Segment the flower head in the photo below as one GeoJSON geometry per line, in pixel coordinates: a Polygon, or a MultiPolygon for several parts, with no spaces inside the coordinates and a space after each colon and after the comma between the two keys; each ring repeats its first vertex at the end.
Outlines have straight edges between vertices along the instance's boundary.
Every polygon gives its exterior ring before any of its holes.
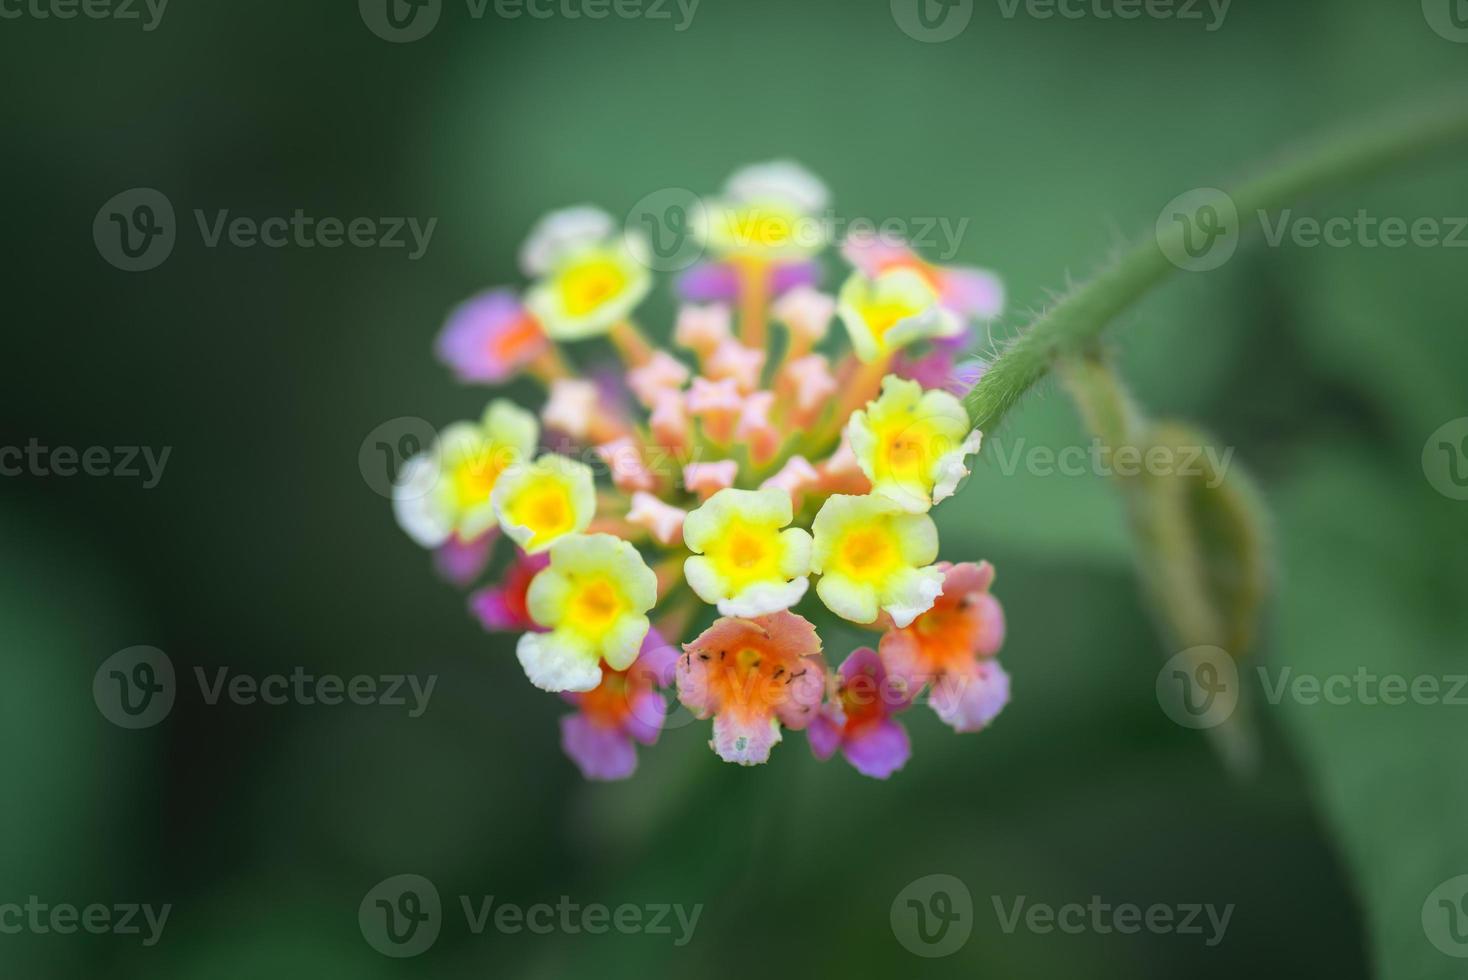
{"type": "Polygon", "coordinates": [[[876,495],[860,496],[832,495],[813,520],[812,570],[821,574],[816,589],[821,600],[836,614],[857,623],[873,623],[884,610],[900,626],[907,626],[916,616],[930,608],[942,589],[942,573],[931,567],[938,554],[938,532],[928,515],[908,513],[890,499],[876,495]]]}
{"type": "Polygon", "coordinates": [[[821,760],[828,759],[839,749],[850,764],[864,775],[884,780],[906,763],[912,751],[907,730],[892,716],[910,706],[911,696],[900,682],[894,684],[877,652],[865,647],[853,652],[839,668],[835,696],[826,703],[806,731],[813,753],[821,760]]]}
{"type": "Polygon", "coordinates": [[[527,607],[532,619],[549,632],[523,634],[516,649],[521,664],[532,683],[549,691],[588,691],[602,682],[602,660],[613,670],[626,670],[634,660],[651,626],[646,614],[656,604],[657,578],[631,544],[607,533],[564,537],[550,547],[550,565],[535,577],[528,590],[527,607]]]}
{"type": "Polygon", "coordinates": [[[556,454],[544,454],[532,464],[523,464],[506,471],[495,487],[492,496],[493,510],[506,534],[523,549],[531,554],[543,551],[561,538],[585,530],[594,515],[596,506],[593,472],[586,465],[556,454]]]}
{"type": "Polygon", "coordinates": [[[838,298],[838,312],[847,330],[855,353],[863,362],[874,362],[918,340],[957,335],[963,328],[959,318],[940,304],[938,292],[928,280],[912,269],[896,268],[869,279],[859,272],[853,274],[841,288],[838,298]]]}
{"type": "Polygon", "coordinates": [[[890,376],[884,379],[880,397],[851,416],[847,430],[852,450],[872,486],[872,492],[892,499],[908,511],[922,513],[952,494],[967,473],[966,458],[979,450],[981,434],[973,429],[966,410],[956,397],[942,390],[925,390],[916,382],[890,376]]]}
{"type": "Polygon", "coordinates": [[[526,304],[550,338],[561,341],[574,340],[603,334],[630,315],[651,289],[651,278],[646,261],[644,243],[632,236],[612,236],[610,217],[600,221],[589,208],[550,215],[533,234],[523,250],[522,260],[528,271],[540,278],[527,295],[526,304]]]}
{"type": "Polygon", "coordinates": [[[856,269],[835,297],[822,287],[830,225],[825,185],[797,164],[777,161],[740,169],[708,205],[694,210],[692,228],[712,255],[680,276],[673,290],[682,303],[674,325],[637,323],[635,310],[652,287],[646,244],[597,207],[581,206],[551,213],[533,227],[519,254],[528,287],[483,292],[454,311],[436,343],[437,354],[461,381],[498,382],[522,372],[544,389],[538,416],[497,400],[479,422],[452,424],[403,468],[393,494],[396,517],[450,581],[468,587],[493,565],[495,548],[514,548],[497,582],[470,594],[471,611],[487,629],[514,631],[520,663],[534,686],[562,693],[577,709],[561,720],[562,746],[588,779],[625,778],[662,727],[669,662],[676,657],[678,698],[701,718],[713,718],[713,748],[720,757],[746,766],[764,762],[784,729],[810,727],[810,745],[822,759],[839,751],[862,773],[884,779],[908,760],[909,736],[895,718],[926,687],[941,718],[962,731],[985,726],[1008,698],[1008,679],[992,656],[1004,620],[988,589],[990,566],[938,564],[938,529],[927,512],[956,491],[980,442],[960,399],[962,382],[976,376],[970,344],[1002,304],[1002,289],[991,273],[929,264],[899,242],[849,240],[842,253],[856,269]],[[828,676],[816,627],[839,617],[882,633],[876,651],[860,648],[828,676]],[[601,336],[617,360],[591,362],[568,346],[601,336]],[[691,626],[707,618],[714,623],[676,652],[691,626]],[[851,343],[829,333],[838,316],[851,343]]]}
{"type": "Polygon", "coordinates": [[[806,530],[789,527],[794,515],[790,494],[777,489],[753,490],[723,489],[685,517],[683,533],[685,546],[694,553],[684,564],[687,581],[697,595],[727,616],[752,617],[787,609],[802,599],[808,587],[812,539],[806,530]]]}
{"type": "Polygon", "coordinates": [[[497,399],[490,403],[479,423],[459,422],[444,428],[431,448],[407,461],[393,489],[394,510],[401,527],[421,546],[437,548],[455,534],[469,542],[490,531],[495,526],[495,511],[490,499],[504,471],[532,457],[539,437],[539,426],[534,416],[509,401],[497,399]]]}
{"type": "Polygon", "coordinates": [[[814,717],[823,695],[825,663],[820,655],[821,645],[813,625],[802,617],[785,611],[751,619],[722,618],[685,647],[677,666],[678,697],[699,718],[714,717],[712,746],[721,759],[745,766],[767,762],[771,748],[781,740],[781,725],[796,730],[803,729],[814,717]]]}

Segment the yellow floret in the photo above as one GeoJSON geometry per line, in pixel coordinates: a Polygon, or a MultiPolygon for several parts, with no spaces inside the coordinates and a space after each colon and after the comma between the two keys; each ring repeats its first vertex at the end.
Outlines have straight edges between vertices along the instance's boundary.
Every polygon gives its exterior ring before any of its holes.
{"type": "Polygon", "coordinates": [[[550,632],[524,634],[518,642],[517,656],[529,679],[539,688],[551,691],[586,691],[596,688],[602,679],[601,661],[615,670],[626,670],[636,658],[651,625],[646,614],[657,602],[657,578],[631,543],[607,534],[565,536],[550,547],[550,564],[533,579],[527,594],[527,609],[532,619],[550,632]]]}

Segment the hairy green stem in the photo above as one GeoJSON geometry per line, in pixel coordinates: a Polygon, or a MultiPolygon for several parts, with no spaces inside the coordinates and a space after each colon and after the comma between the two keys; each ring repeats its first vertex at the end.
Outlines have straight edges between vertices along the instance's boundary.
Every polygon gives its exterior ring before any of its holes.
{"type": "MultiPolygon", "coordinates": [[[[1099,336],[1108,324],[1179,267],[1167,259],[1184,245],[1185,227],[1180,223],[1162,229],[1120,256],[1094,278],[1064,296],[1035,318],[1004,348],[975,387],[963,399],[975,427],[991,433],[1013,405],[1051,370],[1056,357],[1079,349],[1099,336]]],[[[1458,97],[1425,111],[1393,117],[1321,142],[1244,183],[1229,194],[1239,216],[1275,211],[1305,196],[1366,178],[1468,138],[1468,98],[1458,97]]]]}

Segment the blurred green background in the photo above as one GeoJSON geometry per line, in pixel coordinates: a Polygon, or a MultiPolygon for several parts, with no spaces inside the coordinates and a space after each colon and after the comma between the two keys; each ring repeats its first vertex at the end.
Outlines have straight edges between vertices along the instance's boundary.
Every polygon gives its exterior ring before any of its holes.
{"type": "MultiPolygon", "coordinates": [[[[1181,19],[1040,19],[981,0],[960,37],[929,45],[903,34],[885,0],[702,1],[687,31],[652,19],[475,19],[451,0],[429,37],[397,45],[373,36],[352,3],[174,1],[154,31],[122,21],[0,19],[7,235],[0,445],[174,447],[163,481],[28,477],[0,480],[0,774],[0,902],[173,904],[158,946],[121,936],[0,935],[0,975],[30,978],[849,976],[1021,977],[1464,976],[1425,936],[1421,905],[1439,883],[1468,871],[1465,707],[1266,704],[1247,670],[1264,762],[1254,779],[1230,778],[1203,736],[1170,723],[1153,694],[1164,650],[1141,606],[1119,497],[1102,479],[1000,473],[991,460],[939,514],[945,558],[994,560],[1009,621],[1014,701],[990,732],[955,738],[925,710],[908,716],[915,758],[887,784],[811,759],[802,736],[789,736],[761,771],[718,763],[702,723],[668,731],[630,783],[585,784],[556,744],[561,702],[528,687],[505,639],[484,635],[357,469],[357,448],[374,426],[403,415],[444,423],[479,413],[487,393],[453,384],[428,348],[447,308],[480,287],[515,281],[515,248],[540,212],[592,201],[619,215],[660,187],[713,190],[741,163],[791,156],[827,179],[841,215],[968,219],[957,260],[1000,271],[1012,298],[999,338],[1190,188],[1218,185],[1303,136],[1464,82],[1468,47],[1435,34],[1416,3],[1235,2],[1219,30],[1181,19]],[[421,719],[385,707],[207,706],[187,682],[169,719],[141,732],[113,727],[92,704],[92,675],[110,654],[138,643],[163,648],[180,671],[437,674],[433,704],[421,719]],[[471,935],[457,910],[459,894],[513,901],[703,904],[690,944],[650,935],[471,935]],[[438,218],[429,250],[204,248],[194,209],[242,214],[438,218]],[[1211,948],[1199,936],[1004,933],[991,901],[1082,902],[1234,904],[1225,941],[1211,948]],[[432,879],[449,913],[435,948],[412,961],[381,957],[358,931],[357,904],[378,881],[405,872],[432,879]],[[180,213],[178,247],[159,269],[128,275],[102,261],[89,230],[101,203],[132,186],[160,189],[180,213]],[[958,876],[974,896],[973,936],[951,958],[917,959],[894,938],[888,912],[904,886],[935,872],[958,876]]],[[[1299,672],[1463,672],[1468,505],[1435,492],[1420,459],[1430,433],[1464,414],[1466,252],[1445,248],[1267,248],[1257,238],[1219,271],[1176,277],[1112,334],[1127,378],[1150,411],[1203,423],[1258,477],[1273,515],[1279,582],[1258,659],[1299,672]]],[[[1468,216],[1461,151],[1300,208],[1299,214],[1468,216]]],[[[1065,396],[1049,384],[1007,420],[1002,437],[1055,448],[1088,442],[1065,396]]]]}

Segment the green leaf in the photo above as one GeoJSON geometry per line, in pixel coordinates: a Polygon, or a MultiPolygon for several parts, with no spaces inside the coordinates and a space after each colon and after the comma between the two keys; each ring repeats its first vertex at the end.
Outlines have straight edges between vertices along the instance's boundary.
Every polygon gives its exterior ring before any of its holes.
{"type": "MultiPolygon", "coordinates": [[[[1282,531],[1281,553],[1291,578],[1280,605],[1278,646],[1267,666],[1275,682],[1286,667],[1295,675],[1395,674],[1407,677],[1463,675],[1462,638],[1468,630],[1468,614],[1461,603],[1462,558],[1442,551],[1449,534],[1462,532],[1461,503],[1437,498],[1417,475],[1391,472],[1361,453],[1318,453],[1299,469],[1300,476],[1276,497],[1282,531]],[[1442,556],[1428,568],[1419,558],[1428,553],[1442,556]]],[[[1463,977],[1465,960],[1449,957],[1430,942],[1423,919],[1425,901],[1440,884],[1468,872],[1468,838],[1463,834],[1462,815],[1468,811],[1468,784],[1461,776],[1465,748],[1464,707],[1440,703],[1368,704],[1356,697],[1341,705],[1284,696],[1275,708],[1313,774],[1314,789],[1357,881],[1357,896],[1366,911],[1378,976],[1431,980],[1463,977]]]]}

